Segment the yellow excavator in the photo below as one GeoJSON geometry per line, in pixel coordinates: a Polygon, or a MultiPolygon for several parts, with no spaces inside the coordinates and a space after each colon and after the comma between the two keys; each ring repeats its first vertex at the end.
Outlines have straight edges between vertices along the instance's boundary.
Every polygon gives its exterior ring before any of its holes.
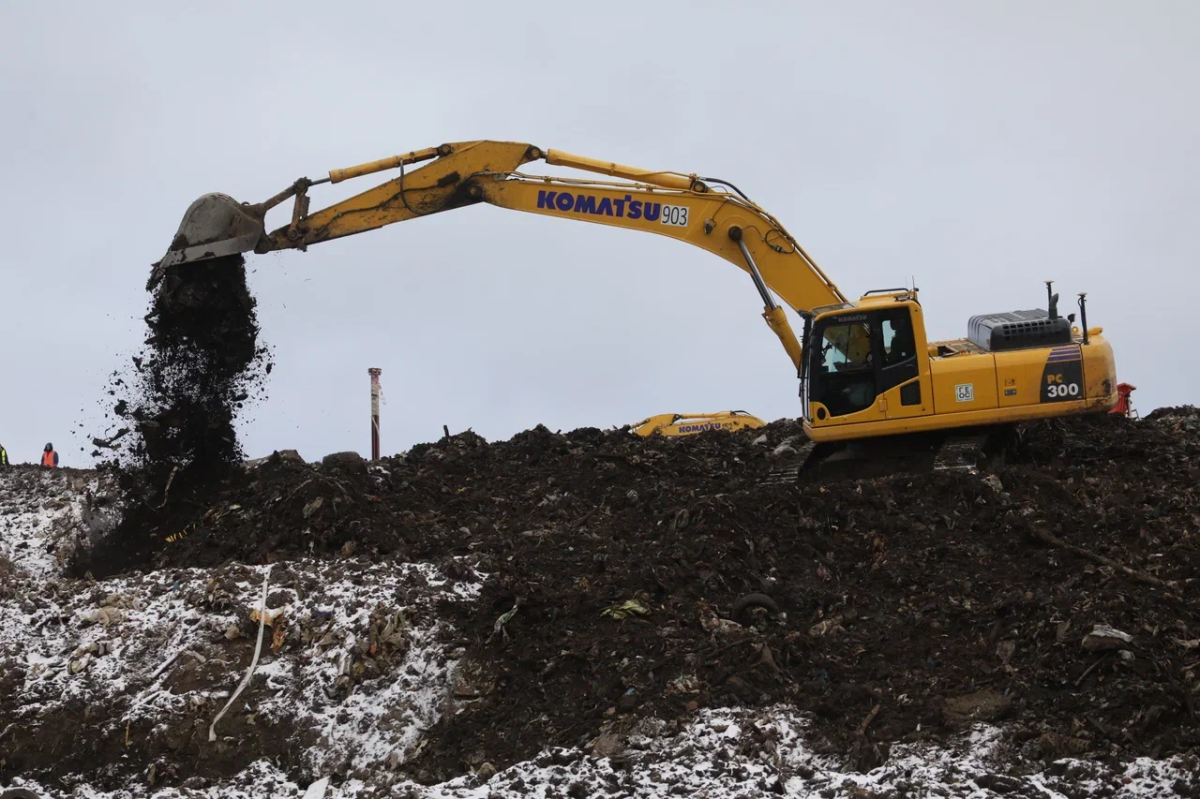
{"type": "Polygon", "coordinates": [[[264,202],[246,205],[221,194],[207,194],[190,205],[167,254],[154,266],[148,288],[181,264],[240,253],[299,249],[413,219],[484,203],[502,208],[659,234],[691,244],[725,259],[747,273],[764,303],[763,317],[782,344],[799,379],[803,427],[819,460],[841,452],[876,460],[897,452],[937,452],[951,435],[1009,431],[1016,422],[1110,411],[1118,399],[1113,352],[1100,327],[1088,328],[1085,294],[1078,294],[1079,324],[1060,315],[1048,281],[1048,308],[971,316],[965,339],[930,341],[916,287],[871,290],[851,302],[777,220],[729,181],[687,173],[641,169],[520,143],[483,140],[446,144],[329,172],[323,179],[302,178],[264,202]],[[310,212],[310,189],[396,169],[398,176],[324,209],[310,212]],[[592,174],[582,178],[527,174],[518,169],[536,160],[592,174]],[[290,221],[269,233],[264,223],[268,210],[293,199],[290,221]],[[777,297],[803,319],[802,340],[798,340],[777,297]]]}
{"type": "Polygon", "coordinates": [[[767,424],[762,420],[738,409],[707,414],[659,414],[640,421],[629,426],[630,431],[644,438],[657,435],[668,437],[688,436],[711,431],[722,431],[731,432],[760,428],[767,424]]]}

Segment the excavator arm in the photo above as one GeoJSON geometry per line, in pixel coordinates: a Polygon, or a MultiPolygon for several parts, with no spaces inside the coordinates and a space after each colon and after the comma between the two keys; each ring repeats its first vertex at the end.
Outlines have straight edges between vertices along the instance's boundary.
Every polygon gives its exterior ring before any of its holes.
{"type": "Polygon", "coordinates": [[[816,307],[846,303],[844,296],[778,221],[725,181],[673,172],[655,172],[512,142],[478,141],[443,145],[331,172],[321,180],[303,179],[258,205],[239,204],[224,195],[206,195],[191,205],[167,254],[155,267],[152,283],[171,265],[252,250],[259,253],[285,249],[297,249],[420,217],[482,203],[515,210],[654,233],[683,241],[720,256],[750,275],[765,305],[763,315],[798,370],[802,351],[782,308],[775,302],[772,291],[797,312],[807,313],[816,307]],[[309,213],[309,189],[393,169],[399,170],[399,176],[319,211],[309,213]],[[536,160],[621,180],[596,178],[578,179],[521,173],[519,167],[536,160]],[[291,223],[267,233],[264,226],[265,213],[288,199],[294,199],[291,223]]]}

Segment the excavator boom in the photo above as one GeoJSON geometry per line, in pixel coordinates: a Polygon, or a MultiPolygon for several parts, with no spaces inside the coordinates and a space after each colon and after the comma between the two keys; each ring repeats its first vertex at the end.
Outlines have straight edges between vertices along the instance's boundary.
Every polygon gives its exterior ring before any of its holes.
{"type": "Polygon", "coordinates": [[[315,181],[304,178],[261,204],[240,204],[223,194],[204,195],[190,207],[167,255],[155,266],[152,282],[172,265],[241,252],[295,249],[478,203],[486,203],[508,209],[649,232],[680,240],[711,252],[749,273],[764,303],[764,318],[782,343],[795,369],[799,369],[802,349],[772,291],[796,312],[847,302],[844,296],[778,221],[727,183],[690,174],[647,170],[512,142],[475,141],[447,144],[330,172],[327,178],[315,181]],[[309,213],[309,189],[324,183],[336,183],[395,168],[399,176],[321,210],[309,213]],[[528,175],[517,169],[536,160],[621,180],[528,175]],[[294,200],[291,222],[268,233],[264,222],[267,211],[289,199],[294,200]]]}

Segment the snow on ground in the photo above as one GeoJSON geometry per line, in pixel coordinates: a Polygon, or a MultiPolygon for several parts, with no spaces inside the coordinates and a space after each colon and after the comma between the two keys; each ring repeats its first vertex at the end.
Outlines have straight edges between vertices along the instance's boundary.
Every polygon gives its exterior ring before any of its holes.
{"type": "Polygon", "coordinates": [[[0,471],[0,558],[7,560],[15,571],[39,578],[57,574],[63,562],[81,542],[85,542],[92,531],[101,528],[109,511],[87,501],[87,496],[101,494],[99,478],[92,472],[23,466],[13,466],[0,471]]]}
{"type": "MultiPolygon", "coordinates": [[[[246,701],[254,705],[254,724],[272,726],[306,750],[301,759],[317,773],[330,770],[366,773],[405,762],[427,727],[436,721],[452,686],[455,662],[446,651],[441,628],[429,605],[439,599],[470,600],[479,591],[476,583],[449,580],[431,565],[299,561],[273,565],[261,660],[252,683],[229,717],[246,701]]],[[[0,601],[0,661],[23,665],[24,679],[16,689],[14,713],[0,725],[0,739],[10,723],[29,731],[47,719],[54,725],[83,705],[103,714],[102,736],[150,726],[157,736],[192,727],[198,714],[210,719],[223,706],[249,664],[260,618],[262,582],[268,568],[235,565],[215,570],[169,570],[102,581],[50,581],[45,592],[18,592],[0,601]]]]}
{"type": "Polygon", "coordinates": [[[432,787],[403,782],[382,793],[354,779],[335,786],[325,778],[297,786],[266,761],[257,761],[234,779],[202,790],[131,788],[107,793],[80,786],[71,794],[53,794],[78,799],[252,799],[363,799],[388,796],[427,799],[486,799],[615,796],[647,798],[681,796],[732,799],[777,795],[818,799],[881,799],[885,797],[953,797],[957,799],[989,799],[1005,796],[1075,799],[1100,795],[1125,799],[1191,795],[1200,787],[1194,764],[1181,759],[1154,761],[1144,758],[1116,769],[1085,761],[1058,760],[1048,768],[1015,775],[994,765],[1003,734],[998,729],[981,725],[949,747],[925,746],[899,747],[887,765],[864,774],[842,772],[832,759],[813,754],[803,743],[804,719],[787,707],[760,710],[705,710],[688,724],[649,723],[622,743],[600,737],[589,754],[577,749],[555,749],[485,779],[475,775],[432,787]]]}

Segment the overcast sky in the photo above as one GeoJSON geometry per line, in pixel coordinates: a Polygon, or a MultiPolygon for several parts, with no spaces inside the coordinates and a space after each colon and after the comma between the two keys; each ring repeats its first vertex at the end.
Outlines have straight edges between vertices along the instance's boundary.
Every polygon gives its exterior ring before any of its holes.
{"type": "MultiPolygon", "coordinates": [[[[732,181],[781,220],[847,295],[917,280],[931,338],[961,337],[971,314],[1044,306],[1043,279],[1053,278],[1066,303],[1089,291],[1089,320],[1113,341],[1120,379],[1136,384],[1139,410],[1200,399],[1196,343],[1196,221],[1200,216],[1200,4],[1193,2],[793,2],[545,3],[202,3],[203,12],[172,3],[0,3],[0,230],[0,312],[4,330],[0,440],[15,461],[33,460],[49,439],[69,466],[90,463],[80,449],[101,424],[98,403],[109,372],[125,365],[142,340],[148,266],[163,255],[190,201],[213,190],[256,203],[301,177],[439,143],[484,138],[515,140],[640,166],[720,176],[732,181]]],[[[477,206],[298,251],[251,257],[264,337],[277,354],[267,399],[250,413],[241,430],[251,457],[293,447],[309,459],[337,450],[369,451],[369,366],[383,368],[385,453],[470,427],[492,440],[544,422],[551,429],[624,424],[654,413],[745,409],[768,419],[798,415],[796,379],[746,274],[706,252],[660,237],[477,206]]],[[[314,208],[368,187],[368,178],[314,192],[314,208]]]]}

